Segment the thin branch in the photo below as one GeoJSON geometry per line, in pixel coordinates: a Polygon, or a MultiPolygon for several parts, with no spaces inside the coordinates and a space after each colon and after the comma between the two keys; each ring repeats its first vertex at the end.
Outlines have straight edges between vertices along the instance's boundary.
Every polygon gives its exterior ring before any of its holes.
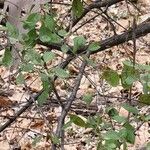
{"type": "MultiPolygon", "coordinates": [[[[26,105],[25,105],[11,118],[3,125],[0,127],[0,132],[1,132],[13,123],[18,117],[19,116],[29,108],[33,103],[33,99],[31,98],[30,98],[26,105]]],[[[39,95],[42,95],[40,94],[44,91],[39,92],[35,97],[34,95],[34,100],[36,100],[37,99],[39,95]]]]}
{"type": "MultiPolygon", "coordinates": [[[[33,103],[33,98],[35,102],[36,101],[38,97],[42,94],[43,90],[40,91],[40,92],[35,95],[37,96],[31,97],[30,98],[26,104],[13,116],[15,117],[13,117],[6,122],[5,124],[0,127],[0,132],[1,132],[11,125],[16,119],[30,107],[33,103]]],[[[60,64],[60,66],[61,68],[65,68],[74,57],[71,55],[69,55],[64,62],[60,64]]],[[[54,80],[58,79],[57,78],[57,76],[56,76],[54,80]]]]}
{"type": "MultiPolygon", "coordinates": [[[[71,106],[75,98],[80,85],[81,80],[84,72],[85,66],[86,68],[87,63],[88,62],[84,61],[81,66],[80,69],[80,71],[78,72],[80,72],[75,81],[75,85],[71,94],[67,100],[67,102],[64,109],[62,110],[61,115],[59,119],[59,120],[56,131],[56,135],[57,137],[62,139],[63,138],[64,130],[62,128],[64,124],[65,119],[68,113],[71,108],[71,106]]],[[[54,144],[53,143],[52,149],[55,150],[57,149],[57,146],[54,144]]],[[[88,55],[89,58],[90,53],[86,54],[88,55]]]]}
{"type": "MultiPolygon", "coordinates": [[[[110,7],[110,6],[122,1],[124,0],[104,0],[106,1],[94,2],[88,6],[86,7],[84,11],[80,17],[73,20],[73,22],[72,26],[75,26],[85,15],[93,9],[95,8],[106,7],[110,7]]],[[[68,26],[66,29],[66,31],[69,31],[70,27],[68,26]]]]}

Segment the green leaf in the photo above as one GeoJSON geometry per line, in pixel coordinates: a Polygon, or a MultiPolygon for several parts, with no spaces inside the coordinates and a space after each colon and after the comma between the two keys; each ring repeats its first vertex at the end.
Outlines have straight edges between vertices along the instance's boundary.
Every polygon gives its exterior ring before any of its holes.
{"type": "Polygon", "coordinates": [[[24,29],[29,29],[30,30],[34,28],[35,28],[36,23],[40,20],[41,16],[41,15],[37,13],[33,13],[31,14],[27,17],[26,22],[25,20],[23,25],[24,29]]]}
{"type": "Polygon", "coordinates": [[[49,76],[47,74],[41,73],[40,75],[42,83],[43,89],[43,90],[48,92],[49,93],[52,91],[53,87],[53,82],[49,76]]]}
{"type": "Polygon", "coordinates": [[[126,118],[122,116],[117,115],[112,118],[119,123],[124,123],[128,120],[126,118]]]}
{"type": "Polygon", "coordinates": [[[27,72],[32,72],[34,68],[34,65],[30,63],[26,64],[21,64],[21,66],[20,67],[22,71],[27,72]]]}
{"type": "Polygon", "coordinates": [[[52,33],[54,34],[51,34],[51,42],[56,44],[60,44],[62,40],[60,36],[59,37],[56,33],[52,33]]]}
{"type": "Polygon", "coordinates": [[[42,42],[47,42],[45,43],[50,42],[52,41],[52,37],[50,36],[52,36],[52,32],[46,27],[43,25],[42,25],[39,31],[39,37],[42,42]]]}
{"type": "Polygon", "coordinates": [[[127,123],[124,124],[124,126],[126,129],[127,134],[126,138],[127,142],[132,143],[130,144],[134,144],[135,140],[135,130],[133,126],[127,122],[127,123]]]}
{"type": "Polygon", "coordinates": [[[61,47],[61,51],[64,53],[67,53],[69,51],[69,47],[65,44],[64,43],[61,47]]]}
{"type": "Polygon", "coordinates": [[[127,129],[125,128],[123,128],[119,130],[119,132],[120,138],[126,139],[124,138],[126,138],[128,133],[127,134],[127,129]]]}
{"type": "Polygon", "coordinates": [[[38,36],[35,29],[30,30],[27,34],[28,35],[25,35],[23,39],[24,39],[25,46],[26,45],[30,47],[34,47],[36,43],[36,41],[38,37],[38,36]]]}
{"type": "Polygon", "coordinates": [[[89,106],[91,103],[93,99],[93,95],[89,93],[88,93],[84,95],[83,96],[83,101],[89,106]]]}
{"type": "Polygon", "coordinates": [[[8,22],[7,21],[6,25],[8,33],[8,37],[11,37],[17,39],[19,35],[19,32],[17,28],[13,25],[8,22]]]}
{"type": "Polygon", "coordinates": [[[115,131],[111,130],[109,131],[107,131],[104,135],[104,139],[107,140],[119,140],[120,138],[119,133],[115,131]]]}
{"type": "Polygon", "coordinates": [[[4,56],[2,60],[3,65],[7,67],[11,66],[13,62],[13,59],[10,48],[6,48],[4,54],[4,56]]]}
{"type": "Polygon", "coordinates": [[[100,44],[97,42],[93,42],[95,43],[91,43],[88,48],[89,51],[95,51],[99,49],[100,48],[100,44]]]}
{"type": "Polygon", "coordinates": [[[68,73],[63,69],[59,67],[55,68],[53,70],[58,77],[63,78],[68,78],[69,77],[69,73],[68,73]]]}
{"type": "Polygon", "coordinates": [[[70,121],[74,123],[76,125],[82,127],[86,127],[86,123],[83,119],[76,115],[72,114],[68,115],[70,116],[70,121]]]}
{"type": "Polygon", "coordinates": [[[49,28],[48,28],[44,25],[42,25],[39,31],[39,37],[42,42],[50,43],[48,42],[53,43],[60,44],[62,40],[60,36],[59,36],[55,33],[51,32],[49,28]]]}
{"type": "Polygon", "coordinates": [[[16,81],[16,83],[19,84],[24,84],[25,82],[24,77],[22,73],[21,73],[17,76],[16,81]]]}
{"type": "Polygon", "coordinates": [[[52,33],[55,29],[55,25],[56,25],[55,21],[51,15],[47,15],[47,13],[44,17],[44,20],[43,21],[46,28],[48,28],[52,33]]]}
{"type": "Polygon", "coordinates": [[[127,110],[127,111],[137,115],[139,112],[137,108],[130,105],[126,103],[125,102],[122,106],[123,108],[127,110]]]}
{"type": "Polygon", "coordinates": [[[104,144],[105,148],[105,149],[110,150],[116,150],[118,144],[115,140],[111,139],[112,140],[105,140],[105,146],[104,144]]]}
{"type": "Polygon", "coordinates": [[[121,82],[123,87],[127,89],[128,89],[132,86],[134,82],[138,81],[140,78],[140,74],[137,68],[135,67],[133,67],[133,63],[132,63],[128,61],[124,61],[123,64],[124,65],[123,68],[121,75],[121,82]]]}
{"type": "Polygon", "coordinates": [[[59,30],[58,33],[59,35],[63,37],[67,35],[67,34],[66,30],[62,29],[63,30],[59,30]]]}
{"type": "Polygon", "coordinates": [[[82,4],[81,0],[73,0],[72,5],[72,10],[74,15],[78,18],[82,15],[83,11],[83,2],[82,4]]]}
{"type": "Polygon", "coordinates": [[[29,49],[25,52],[27,53],[25,54],[24,58],[26,61],[27,62],[32,62],[32,64],[38,65],[42,65],[42,61],[40,53],[34,49],[29,49]]]}
{"type": "Polygon", "coordinates": [[[42,135],[38,136],[36,136],[33,140],[32,145],[35,146],[37,145],[35,144],[38,144],[42,139],[42,135]]]}
{"type": "Polygon", "coordinates": [[[13,25],[8,22],[7,21],[6,26],[8,34],[8,37],[11,44],[16,44],[14,43],[18,42],[19,34],[19,32],[17,28],[13,25]]]}
{"type": "Polygon", "coordinates": [[[117,86],[119,83],[120,78],[117,72],[109,68],[108,69],[104,71],[102,77],[112,86],[117,86]]]}
{"type": "MultiPolygon", "coordinates": [[[[135,64],[134,67],[136,70],[145,71],[150,71],[150,65],[139,64],[135,64]]],[[[134,68],[133,67],[133,62],[132,62],[128,60],[127,60],[122,63],[126,66],[134,68]]]]}
{"type": "Polygon", "coordinates": [[[113,117],[119,114],[117,110],[118,109],[116,109],[112,107],[108,107],[107,109],[106,107],[106,113],[111,117],[113,117]]]}
{"type": "Polygon", "coordinates": [[[150,150],[150,142],[148,142],[146,146],[146,150],[150,150]]]}
{"type": "Polygon", "coordinates": [[[43,91],[39,97],[38,97],[37,101],[39,106],[42,106],[47,100],[49,96],[49,92],[47,91],[43,91]]]}
{"type": "Polygon", "coordinates": [[[144,118],[144,121],[150,121],[150,115],[146,115],[144,118]]]}
{"type": "Polygon", "coordinates": [[[140,80],[143,86],[143,90],[144,94],[148,94],[150,90],[150,74],[148,73],[144,73],[146,74],[142,74],[140,80]]]}
{"type": "Polygon", "coordinates": [[[139,98],[140,102],[145,104],[150,105],[150,94],[141,94],[139,98]]]}
{"type": "Polygon", "coordinates": [[[103,122],[102,117],[98,116],[100,115],[96,115],[94,116],[89,116],[86,123],[87,124],[86,127],[89,128],[93,128],[94,129],[101,125],[103,122]]]}
{"type": "Polygon", "coordinates": [[[82,36],[79,36],[74,38],[74,43],[73,52],[76,53],[77,51],[78,50],[84,47],[86,43],[86,39],[82,36]]]}
{"type": "Polygon", "coordinates": [[[46,52],[43,54],[43,58],[46,63],[54,59],[55,58],[55,54],[52,52],[46,52]]]}

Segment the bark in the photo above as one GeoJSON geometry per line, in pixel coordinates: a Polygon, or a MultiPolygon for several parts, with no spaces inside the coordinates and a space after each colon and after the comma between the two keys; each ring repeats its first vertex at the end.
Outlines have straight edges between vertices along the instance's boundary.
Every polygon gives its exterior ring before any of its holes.
{"type": "MultiPolygon", "coordinates": [[[[103,51],[114,46],[118,46],[120,44],[127,42],[132,39],[133,32],[134,32],[135,32],[134,35],[135,33],[135,38],[138,38],[144,36],[149,33],[150,33],[150,18],[147,19],[147,20],[137,26],[135,30],[134,28],[134,31],[133,30],[133,28],[127,29],[129,30],[123,31],[125,32],[119,35],[115,35],[111,37],[101,41],[99,41],[100,48],[97,50],[90,53],[92,54],[103,51]]],[[[50,48],[51,49],[55,49],[61,51],[61,45],[57,44],[53,44],[43,43],[40,41],[38,41],[38,43],[46,46],[50,48]]],[[[85,53],[89,45],[87,45],[83,48],[78,50],[77,53],[78,54],[85,53]]],[[[71,49],[73,49],[72,45],[71,47],[70,45],[70,51],[66,52],[69,54],[73,54],[72,53],[71,49]]]]}

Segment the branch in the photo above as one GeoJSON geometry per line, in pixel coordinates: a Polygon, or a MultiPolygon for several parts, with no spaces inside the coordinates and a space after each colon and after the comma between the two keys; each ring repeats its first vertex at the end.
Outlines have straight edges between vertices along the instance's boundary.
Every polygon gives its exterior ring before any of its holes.
{"type": "MultiPolygon", "coordinates": [[[[90,53],[92,54],[96,53],[102,51],[103,51],[114,46],[116,46],[120,44],[124,43],[130,40],[132,40],[133,32],[133,28],[128,29],[130,30],[125,30],[124,33],[123,33],[119,35],[115,35],[111,37],[101,41],[99,41],[100,48],[97,50],[90,53]]],[[[150,18],[147,19],[147,20],[139,24],[136,28],[134,32],[135,32],[135,37],[136,39],[140,37],[144,36],[149,33],[150,33],[150,18]]],[[[39,44],[49,47],[51,49],[55,49],[61,51],[61,45],[57,44],[57,45],[55,44],[43,43],[40,41],[38,41],[39,44]]],[[[76,54],[81,54],[85,53],[89,45],[88,45],[83,48],[78,50],[76,54]]],[[[71,50],[69,51],[68,50],[67,54],[72,54],[72,51],[71,50]]],[[[70,48],[71,49],[73,49],[73,47],[69,46],[70,48]]]]}
{"type": "MultiPolygon", "coordinates": [[[[133,32],[133,28],[130,29],[123,33],[119,35],[115,35],[107,39],[103,40],[99,42],[100,44],[100,48],[96,51],[95,51],[91,53],[96,53],[102,51],[103,51],[114,46],[116,46],[120,44],[124,43],[130,40],[132,40],[133,32]]],[[[150,33],[150,18],[147,19],[147,20],[142,23],[138,25],[134,32],[135,33],[135,37],[136,39],[140,37],[144,36],[149,33],[150,33]]],[[[80,53],[84,51],[80,50],[76,53],[80,53]]]]}
{"type": "MultiPolygon", "coordinates": [[[[42,94],[43,90],[41,90],[41,91],[37,93],[34,97],[30,97],[26,104],[18,111],[17,112],[13,117],[9,118],[9,119],[4,125],[0,126],[0,132],[1,132],[11,125],[19,116],[23,113],[32,105],[34,101],[36,101],[38,97],[42,94]]],[[[67,57],[65,61],[61,64],[60,65],[61,68],[65,68],[70,62],[74,57],[70,55],[70,56],[67,57]]],[[[55,80],[58,78],[56,77],[53,79],[55,80]]]]}
{"type": "MultiPolygon", "coordinates": [[[[67,102],[64,109],[62,110],[60,118],[58,122],[57,128],[56,131],[56,135],[57,137],[62,139],[63,137],[63,130],[62,128],[64,124],[65,119],[68,113],[71,108],[71,106],[75,98],[80,85],[81,80],[84,72],[85,66],[86,68],[87,63],[88,62],[84,61],[81,66],[80,69],[79,73],[80,72],[75,81],[75,85],[71,94],[67,100],[67,102]]],[[[56,146],[54,143],[52,149],[55,150],[56,150],[56,146]]],[[[88,52],[87,56],[89,57],[90,54],[88,52]]]]}
{"type": "Polygon", "coordinates": [[[5,124],[0,127],[0,132],[1,132],[12,124],[20,115],[24,112],[33,104],[34,100],[36,100],[38,97],[43,91],[39,92],[34,98],[30,97],[29,101],[15,114],[15,115],[8,120],[5,124]]]}
{"type": "MultiPolygon", "coordinates": [[[[108,7],[119,2],[124,1],[122,0],[103,0],[105,1],[95,2],[94,2],[85,8],[84,11],[80,17],[73,20],[72,26],[75,26],[85,15],[93,9],[95,8],[108,7]]],[[[69,25],[66,29],[66,31],[69,31],[70,27],[69,25]]]]}

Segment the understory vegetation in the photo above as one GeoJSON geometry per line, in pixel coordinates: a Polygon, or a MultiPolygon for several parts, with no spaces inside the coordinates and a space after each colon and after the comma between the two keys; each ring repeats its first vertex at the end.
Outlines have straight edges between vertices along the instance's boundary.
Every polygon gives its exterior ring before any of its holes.
{"type": "Polygon", "coordinates": [[[0,56],[0,113],[0,131],[1,133],[0,142],[4,144],[4,150],[11,149],[42,149],[55,150],[59,149],[78,150],[115,150],[120,149],[124,150],[137,149],[150,149],[150,136],[149,132],[150,114],[150,67],[149,63],[150,35],[150,5],[148,1],[132,0],[99,0],[95,1],[87,0],[75,0],[37,1],[31,5],[24,1],[11,1],[5,2],[1,11],[1,22],[0,31],[1,35],[0,56]]]}

